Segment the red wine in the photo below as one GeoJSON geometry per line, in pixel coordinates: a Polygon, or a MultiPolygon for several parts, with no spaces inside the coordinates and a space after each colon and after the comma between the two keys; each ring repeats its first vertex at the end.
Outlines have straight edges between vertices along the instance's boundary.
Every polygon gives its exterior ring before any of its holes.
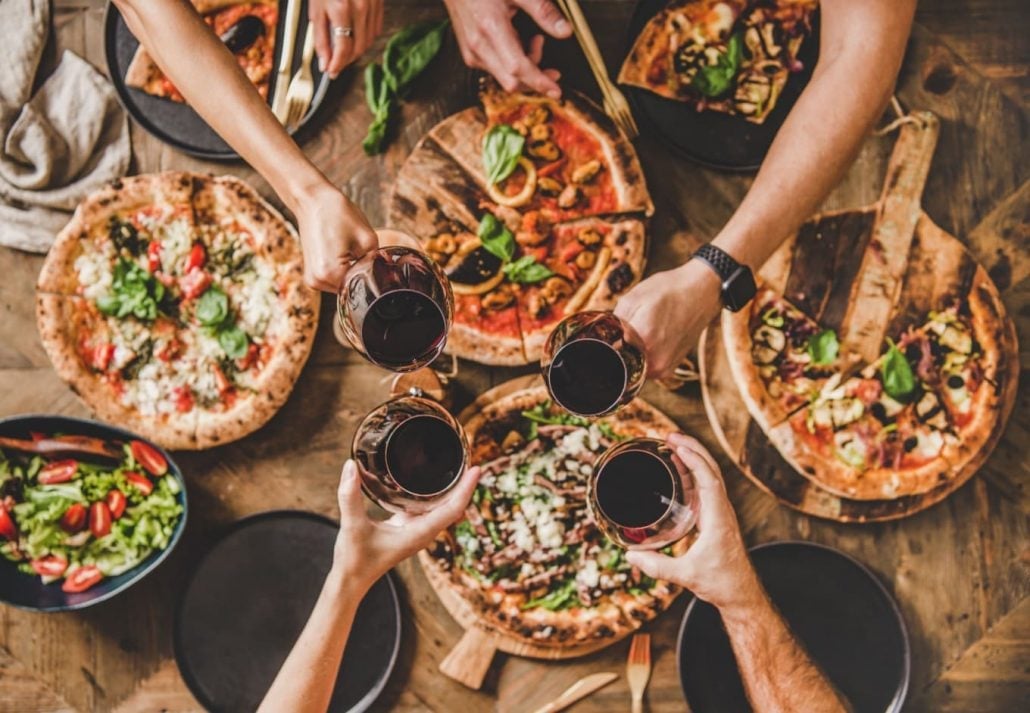
{"type": "Polygon", "coordinates": [[[432,495],[447,489],[461,473],[464,457],[462,443],[457,433],[443,419],[430,415],[415,415],[406,419],[394,429],[386,440],[385,449],[385,461],[387,470],[400,487],[418,495],[432,495]]]}
{"type": "Polygon", "coordinates": [[[626,366],[616,350],[606,343],[596,339],[585,338],[572,340],[559,349],[548,368],[548,379],[551,393],[563,408],[577,414],[588,416],[607,412],[619,402],[626,388],[627,376],[626,366]]]}
{"type": "Polygon", "coordinates": [[[434,301],[422,292],[406,289],[397,289],[385,293],[370,305],[362,323],[362,341],[369,357],[379,365],[389,368],[403,367],[420,360],[437,349],[446,336],[446,327],[444,315],[434,301]]]}
{"type": "Polygon", "coordinates": [[[662,518],[669,509],[674,495],[674,474],[658,456],[643,450],[628,450],[617,455],[604,465],[598,474],[595,486],[597,501],[602,513],[619,526],[627,528],[641,528],[655,523],[662,518]]]}

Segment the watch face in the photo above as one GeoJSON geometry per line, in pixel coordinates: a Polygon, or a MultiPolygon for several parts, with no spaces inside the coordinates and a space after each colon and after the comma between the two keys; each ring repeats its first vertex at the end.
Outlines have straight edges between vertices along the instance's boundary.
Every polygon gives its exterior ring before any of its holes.
{"type": "Polygon", "coordinates": [[[723,284],[722,289],[722,294],[724,306],[731,311],[736,312],[743,308],[756,294],[756,284],[750,269],[745,266],[739,266],[723,284]]]}

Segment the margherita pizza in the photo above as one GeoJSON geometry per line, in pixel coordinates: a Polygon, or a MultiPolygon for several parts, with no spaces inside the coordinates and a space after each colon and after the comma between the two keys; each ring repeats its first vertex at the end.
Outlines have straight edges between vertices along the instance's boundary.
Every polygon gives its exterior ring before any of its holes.
{"type": "Polygon", "coordinates": [[[85,200],[52,246],[38,281],[37,316],[43,343],[57,371],[101,418],[128,427],[169,448],[203,448],[237,439],[262,426],[285,401],[309,353],[317,323],[319,296],[303,285],[300,248],[293,228],[249,187],[235,178],[166,173],[120,179],[85,200]]]}
{"type": "Polygon", "coordinates": [[[481,619],[506,635],[546,647],[618,639],[665,610],[680,591],[672,584],[651,579],[625,561],[624,551],[607,540],[592,521],[586,501],[587,480],[597,458],[615,441],[638,436],[663,438],[677,428],[667,417],[638,399],[614,415],[590,422],[551,406],[544,386],[517,391],[488,405],[465,425],[471,444],[471,462],[481,466],[483,474],[467,512],[467,518],[446,530],[423,556],[423,563],[437,572],[473,607],[481,619]]]}

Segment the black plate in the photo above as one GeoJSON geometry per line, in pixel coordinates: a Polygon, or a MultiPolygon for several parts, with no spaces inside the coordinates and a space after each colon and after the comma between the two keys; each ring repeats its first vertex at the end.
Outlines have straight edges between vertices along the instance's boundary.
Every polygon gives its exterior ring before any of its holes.
{"type": "MultiPolygon", "coordinates": [[[[807,650],[852,705],[855,713],[900,712],[907,693],[910,671],[910,652],[907,631],[896,602],[872,572],[853,558],[828,547],[802,542],[779,542],[752,548],[751,558],[770,597],[807,650]]],[[[715,608],[694,598],[686,610],[678,641],[678,666],[683,689],[692,713],[750,711],[726,633],[715,608]]]]}
{"type": "MultiPolygon", "coordinates": [[[[330,568],[337,525],[323,516],[299,511],[271,511],[240,520],[204,556],[190,580],[177,609],[174,630],[174,649],[180,672],[194,695],[210,711],[247,711],[256,709],[304,626],[330,568]]],[[[329,711],[365,711],[382,691],[393,668],[399,649],[401,628],[399,602],[394,584],[389,574],[374,585],[358,608],[329,711]]]]}
{"type": "MultiPolygon", "coordinates": [[[[125,85],[124,77],[139,44],[113,3],[109,3],[105,17],[105,51],[109,75],[121,101],[127,112],[146,130],[160,140],[184,152],[206,159],[227,160],[238,158],[238,154],[221,139],[192,108],[184,104],[152,96],[125,85]]],[[[318,70],[317,56],[311,66],[316,89],[309,111],[296,130],[302,129],[316,113],[326,94],[330,80],[318,70]]],[[[295,43],[292,75],[300,66],[306,27],[307,3],[302,2],[295,43]]],[[[285,2],[281,2],[278,24],[273,73],[277,70],[282,47],[283,25],[285,21],[285,2]]],[[[276,75],[273,74],[269,94],[269,103],[275,91],[276,75]]]]}
{"type": "MultiPolygon", "coordinates": [[[[804,39],[798,59],[805,65],[803,70],[790,76],[773,110],[762,124],[754,124],[739,116],[713,111],[698,112],[691,104],[665,98],[639,87],[626,85],[621,86],[631,104],[642,134],[650,134],[683,155],[704,165],[719,169],[749,171],[759,167],[780,127],[810,78],[819,54],[819,18],[816,14],[811,34],[804,39]]],[[[626,56],[650,19],[668,4],[668,0],[640,0],[630,21],[626,56]]]]}
{"type": "Polygon", "coordinates": [[[185,482],[179,467],[165,450],[130,431],[91,420],[57,416],[31,414],[0,419],[0,435],[7,437],[28,438],[31,432],[81,435],[125,442],[135,439],[147,442],[164,456],[168,462],[169,472],[164,476],[177,479],[180,486],[178,499],[183,511],[166,549],[153,553],[135,568],[117,576],[106,578],[85,592],[74,594],[63,593],[60,582],[44,585],[40,577],[19,572],[16,564],[0,556],[0,601],[21,608],[45,612],[82,609],[104,601],[127,589],[157,567],[176,546],[185,527],[188,512],[185,482]]]}

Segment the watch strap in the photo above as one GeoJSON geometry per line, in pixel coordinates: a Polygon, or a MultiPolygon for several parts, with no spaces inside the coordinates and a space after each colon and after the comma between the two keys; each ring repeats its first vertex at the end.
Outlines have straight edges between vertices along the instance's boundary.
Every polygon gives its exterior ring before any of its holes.
{"type": "Polygon", "coordinates": [[[714,245],[709,243],[703,245],[695,251],[692,257],[701,260],[710,266],[717,274],[720,278],[720,282],[726,282],[741,265],[724,251],[714,245]]]}

